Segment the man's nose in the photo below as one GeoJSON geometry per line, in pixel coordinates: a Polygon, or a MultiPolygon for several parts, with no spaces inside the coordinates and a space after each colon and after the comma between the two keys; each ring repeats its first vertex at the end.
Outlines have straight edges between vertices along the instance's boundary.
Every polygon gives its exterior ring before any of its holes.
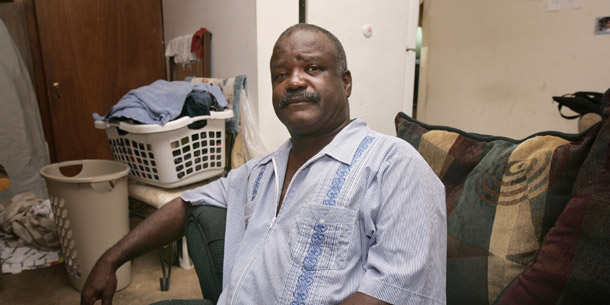
{"type": "Polygon", "coordinates": [[[301,72],[302,71],[293,71],[290,76],[287,89],[290,90],[296,90],[305,88],[307,85],[305,80],[301,72]]]}

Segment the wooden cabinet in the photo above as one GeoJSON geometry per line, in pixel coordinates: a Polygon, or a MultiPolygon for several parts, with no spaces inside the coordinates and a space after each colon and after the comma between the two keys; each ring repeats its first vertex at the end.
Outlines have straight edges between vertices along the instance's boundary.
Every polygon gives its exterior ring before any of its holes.
{"type": "Polygon", "coordinates": [[[165,79],[165,67],[161,0],[26,0],[27,5],[34,61],[38,68],[36,85],[46,138],[49,143],[53,162],[80,159],[113,159],[104,130],[94,129],[93,112],[103,115],[129,90],[149,84],[158,79],[165,79]]]}

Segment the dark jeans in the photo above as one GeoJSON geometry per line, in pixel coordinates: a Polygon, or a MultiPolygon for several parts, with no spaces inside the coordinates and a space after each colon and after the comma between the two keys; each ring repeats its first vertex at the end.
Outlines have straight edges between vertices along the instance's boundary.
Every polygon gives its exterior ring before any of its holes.
{"type": "Polygon", "coordinates": [[[222,208],[205,206],[196,206],[188,209],[185,225],[185,234],[187,241],[189,255],[192,260],[198,277],[204,300],[169,300],[157,302],[150,305],[193,305],[197,304],[208,305],[212,305],[216,303],[221,292],[222,288],[222,280],[224,243],[226,216],[226,210],[222,208]]]}

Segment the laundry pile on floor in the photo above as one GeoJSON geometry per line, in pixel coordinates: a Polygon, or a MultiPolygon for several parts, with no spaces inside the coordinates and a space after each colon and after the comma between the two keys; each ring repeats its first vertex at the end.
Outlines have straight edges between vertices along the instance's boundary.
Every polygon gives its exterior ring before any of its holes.
{"type": "Polygon", "coordinates": [[[63,262],[63,255],[60,250],[59,240],[50,202],[49,200],[43,200],[31,193],[22,193],[12,197],[9,201],[0,204],[0,257],[3,273],[18,273],[24,270],[29,270],[58,264],[63,262]]]}

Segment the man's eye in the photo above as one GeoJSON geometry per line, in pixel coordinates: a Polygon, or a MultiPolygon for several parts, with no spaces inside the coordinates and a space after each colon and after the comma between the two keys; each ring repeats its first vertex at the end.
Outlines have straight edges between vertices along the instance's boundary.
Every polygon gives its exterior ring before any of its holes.
{"type": "Polygon", "coordinates": [[[287,76],[287,73],[283,72],[278,72],[280,73],[276,73],[274,76],[274,79],[277,79],[287,76]]]}
{"type": "Polygon", "coordinates": [[[321,68],[317,66],[310,66],[309,68],[308,66],[308,71],[313,72],[317,72],[321,71],[321,68]]]}

